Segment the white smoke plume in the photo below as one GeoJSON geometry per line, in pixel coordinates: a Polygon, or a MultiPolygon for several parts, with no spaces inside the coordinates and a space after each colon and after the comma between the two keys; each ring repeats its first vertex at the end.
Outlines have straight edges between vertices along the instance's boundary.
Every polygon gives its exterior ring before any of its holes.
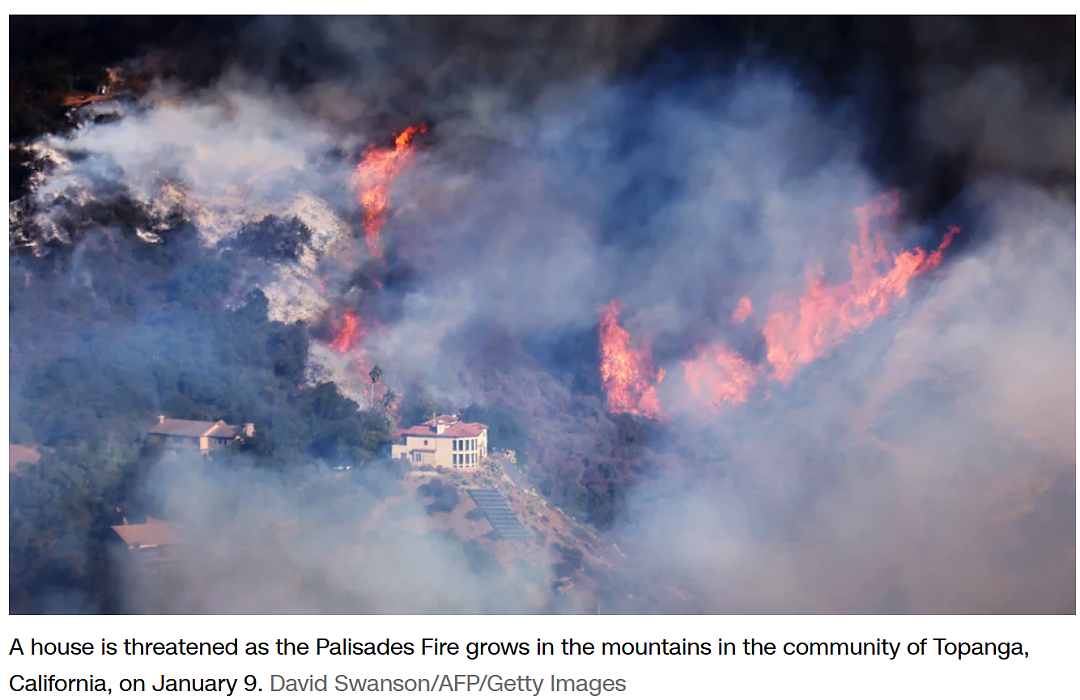
{"type": "MultiPolygon", "coordinates": [[[[604,595],[612,609],[633,609],[625,593],[640,583],[685,597],[657,593],[650,611],[721,613],[1075,613],[1075,194],[1026,180],[1033,171],[1075,174],[1075,110],[1003,64],[925,76],[916,110],[927,154],[965,154],[971,167],[951,210],[907,213],[888,246],[935,248],[948,224],[962,229],[943,266],[920,278],[890,313],[765,396],[706,415],[677,388],[682,364],[695,347],[719,340],[748,349],[761,339],[727,321],[742,295],[766,306],[775,293],[801,293],[808,263],[843,279],[856,226],[852,210],[893,185],[871,167],[851,104],[817,98],[788,70],[754,67],[674,86],[621,72],[664,27],[654,22],[481,22],[464,28],[399,20],[305,25],[303,32],[269,19],[251,30],[265,40],[327,42],[337,63],[291,102],[245,66],[198,95],[162,87],[123,119],[38,143],[55,167],[32,194],[38,226],[55,228],[91,192],[126,190],[160,224],[175,210],[193,222],[204,245],[228,247],[240,229],[269,215],[300,220],[313,234],[295,261],[252,264],[236,283],[264,289],[274,320],[314,323],[358,299],[377,317],[358,352],[387,370],[387,386],[415,388],[454,406],[512,404],[531,427],[530,466],[551,485],[581,477],[568,464],[597,468],[626,494],[608,535],[634,562],[604,595]],[[603,411],[595,392],[574,387],[589,352],[553,359],[565,338],[595,333],[598,309],[615,298],[628,309],[621,321],[634,338],[652,340],[656,364],[669,378],[659,392],[672,419],[631,449],[619,442],[627,425],[603,411]],[[355,231],[359,215],[346,158],[325,164],[327,152],[355,150],[424,120],[433,127],[392,188],[393,216],[382,233],[390,251],[385,265],[410,272],[409,282],[359,294],[350,279],[374,262],[355,231]],[[417,50],[396,52],[401,39],[425,35],[417,50]],[[629,462],[649,478],[621,474],[629,462]],[[548,51],[556,35],[567,50],[548,51]]],[[[174,509],[200,547],[200,562],[171,585],[178,608],[203,612],[267,612],[284,596],[288,612],[325,612],[319,598],[363,612],[521,612],[541,609],[550,573],[524,576],[533,594],[519,598],[514,579],[470,570],[456,546],[399,531],[410,512],[358,551],[343,528],[304,527],[285,540],[256,527],[256,512],[274,511],[273,523],[309,520],[320,507],[294,502],[294,490],[245,471],[224,486],[196,476],[169,477],[174,509]],[[236,509],[217,498],[228,491],[245,494],[236,509]]],[[[317,339],[310,358],[312,379],[330,378],[364,405],[370,380],[317,339]]]]}

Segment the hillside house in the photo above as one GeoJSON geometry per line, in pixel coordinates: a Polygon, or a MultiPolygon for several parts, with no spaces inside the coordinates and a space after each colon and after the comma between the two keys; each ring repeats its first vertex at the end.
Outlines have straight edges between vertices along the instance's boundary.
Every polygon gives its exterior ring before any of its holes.
{"type": "Polygon", "coordinates": [[[175,450],[197,450],[204,454],[228,444],[242,437],[252,437],[255,433],[253,424],[249,423],[240,426],[230,425],[220,420],[215,422],[174,419],[159,415],[157,424],[149,430],[150,435],[164,440],[166,449],[175,450]]]}
{"type": "Polygon", "coordinates": [[[148,516],[145,523],[116,525],[112,529],[135,558],[135,564],[153,570],[177,559],[177,550],[184,542],[177,530],[177,526],[148,516]]]}
{"type": "Polygon", "coordinates": [[[404,459],[416,466],[427,466],[449,468],[473,468],[479,466],[480,462],[487,454],[487,440],[488,426],[483,424],[462,422],[457,415],[442,415],[417,426],[395,431],[393,435],[392,458],[404,459]]]}

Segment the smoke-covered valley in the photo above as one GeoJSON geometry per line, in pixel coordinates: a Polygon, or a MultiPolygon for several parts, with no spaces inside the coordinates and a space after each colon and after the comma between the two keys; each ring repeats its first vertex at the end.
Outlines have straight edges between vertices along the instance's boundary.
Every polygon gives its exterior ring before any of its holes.
{"type": "MultiPolygon", "coordinates": [[[[535,19],[265,19],[178,27],[128,55],[110,57],[104,100],[64,108],[66,127],[13,137],[26,181],[9,205],[10,443],[34,447],[41,459],[11,473],[11,612],[408,613],[538,612],[741,613],[1075,613],[1075,37],[1052,23],[981,20],[810,20],[811,32],[783,20],[535,19]],[[391,433],[441,413],[487,424],[496,461],[476,476],[419,473],[390,456],[391,433]],[[144,438],[158,416],[255,424],[255,437],[210,459],[161,452],[144,438]],[[149,517],[183,525],[182,565],[150,573],[109,542],[112,524],[149,517]],[[464,485],[501,488],[534,538],[525,544],[492,540],[471,514],[464,485]]],[[[13,47],[13,62],[39,94],[38,54],[13,47]]]]}

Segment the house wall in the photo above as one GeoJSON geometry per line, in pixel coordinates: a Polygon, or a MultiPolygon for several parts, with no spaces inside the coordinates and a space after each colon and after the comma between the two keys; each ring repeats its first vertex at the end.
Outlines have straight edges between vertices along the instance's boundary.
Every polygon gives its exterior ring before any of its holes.
{"type": "Polygon", "coordinates": [[[448,441],[445,466],[471,468],[478,466],[482,458],[486,456],[487,446],[487,431],[485,430],[476,438],[453,438],[448,441]],[[458,458],[457,464],[453,461],[456,454],[458,458]]]}
{"type": "Polygon", "coordinates": [[[437,460],[435,453],[427,452],[420,452],[414,453],[413,450],[429,450],[435,447],[433,438],[420,438],[408,436],[405,439],[405,444],[400,445],[396,444],[392,445],[392,457],[398,459],[404,459],[416,465],[426,464],[435,466],[437,460]]]}
{"type": "Polygon", "coordinates": [[[166,448],[177,450],[192,450],[197,449],[202,452],[206,452],[219,447],[222,447],[228,444],[229,440],[224,438],[200,437],[178,436],[164,436],[166,448]]]}
{"type": "Polygon", "coordinates": [[[422,437],[414,436],[406,436],[404,445],[392,445],[392,458],[405,459],[416,465],[426,465],[450,468],[476,468],[487,452],[487,433],[485,429],[477,438],[456,438],[434,434],[422,437]],[[435,452],[413,452],[413,450],[431,450],[435,452]],[[416,461],[414,454],[420,454],[420,460],[416,461]],[[459,463],[455,464],[454,455],[458,456],[459,463]],[[455,450],[456,445],[459,449],[455,450]]]}
{"type": "Polygon", "coordinates": [[[167,436],[165,439],[165,447],[172,449],[195,449],[199,447],[199,438],[180,436],[167,436]]]}
{"type": "Polygon", "coordinates": [[[435,456],[437,466],[444,467],[452,467],[452,439],[448,437],[440,436],[436,440],[436,451],[435,456]]]}

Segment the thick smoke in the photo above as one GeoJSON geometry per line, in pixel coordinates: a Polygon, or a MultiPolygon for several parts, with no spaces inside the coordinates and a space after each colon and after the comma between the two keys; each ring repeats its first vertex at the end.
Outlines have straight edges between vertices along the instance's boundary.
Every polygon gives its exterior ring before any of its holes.
{"type": "Polygon", "coordinates": [[[631,527],[657,565],[689,587],[704,609],[747,612],[946,613],[1059,613],[1073,610],[1075,585],[1074,537],[1069,527],[1075,517],[1074,215],[1072,202],[1012,183],[998,183],[971,192],[994,241],[956,263],[931,284],[915,308],[871,330],[794,390],[806,393],[802,405],[785,402],[721,416],[716,445],[730,445],[736,480],[696,476],[692,482],[665,480],[660,509],[646,507],[631,527]]]}
{"type": "MultiPolygon", "coordinates": [[[[806,265],[820,265],[828,279],[844,279],[858,206],[896,185],[866,160],[865,123],[851,102],[814,95],[796,70],[758,61],[712,75],[655,74],[638,68],[667,26],[661,21],[273,21],[246,27],[240,43],[264,48],[235,62],[210,88],[194,93],[163,84],[125,118],[41,143],[62,165],[37,191],[40,224],[55,223],[86,188],[126,191],[150,213],[146,238],[175,211],[196,224],[203,245],[229,247],[242,227],[270,215],[296,218],[313,233],[296,260],[245,263],[235,294],[262,287],[275,320],[317,323],[329,312],[357,306],[381,322],[362,341],[365,358],[387,369],[387,382],[455,407],[511,405],[531,428],[526,459],[554,501],[586,491],[570,463],[597,470],[622,493],[608,535],[634,564],[612,562],[623,581],[601,594],[611,611],[797,613],[1075,613],[1075,204],[1073,191],[1048,186],[1045,174],[1075,179],[1075,105],[1036,79],[1037,69],[1000,60],[988,65],[936,60],[932,48],[952,40],[918,24],[914,141],[921,145],[905,166],[953,156],[963,163],[961,185],[944,211],[909,211],[888,245],[893,249],[937,246],[947,223],[961,226],[960,243],[943,266],[921,278],[888,315],[800,373],[789,387],[776,383],[746,404],[708,413],[681,388],[682,363],[700,347],[720,340],[763,364],[761,333],[729,322],[739,297],[765,310],[774,294],[803,292],[806,265]],[[595,337],[599,309],[615,298],[623,302],[622,326],[654,349],[666,422],[656,425],[606,414],[598,392],[595,337]],[[423,120],[431,130],[393,186],[386,261],[375,261],[348,229],[359,216],[344,156],[423,120]],[[380,265],[403,281],[358,291],[356,274],[380,265]],[[279,50],[299,56],[289,71],[264,59],[279,50]]],[[[510,578],[465,563],[460,545],[411,535],[405,510],[380,521],[379,536],[358,549],[326,513],[344,505],[297,503],[292,489],[252,470],[216,477],[164,461],[155,473],[201,556],[167,587],[168,595],[132,584],[136,605],[202,612],[527,612],[539,610],[553,577],[542,570],[510,578]],[[296,523],[288,537],[270,525],[296,523]]],[[[350,396],[363,397],[367,380],[315,342],[310,359],[312,376],[334,378],[350,396]]]]}
{"type": "MultiPolygon", "coordinates": [[[[956,20],[940,22],[915,21],[915,39],[923,58],[917,71],[916,88],[920,95],[920,118],[926,138],[939,150],[961,158],[975,174],[999,169],[1030,177],[1069,176],[1075,173],[1076,142],[1074,96],[1068,98],[1069,82],[1075,82],[1075,75],[1062,75],[1046,69],[1048,48],[1037,47],[1049,38],[1017,28],[1010,32],[1030,45],[1024,57],[978,54],[976,48],[981,38],[971,23],[956,20]]],[[[1055,35],[1061,28],[1044,27],[1055,35]]]]}
{"type": "Polygon", "coordinates": [[[549,583],[547,558],[497,562],[482,546],[463,546],[454,533],[428,532],[429,516],[418,502],[392,490],[380,501],[368,490],[348,488],[348,473],[320,474],[311,469],[300,475],[307,488],[299,498],[295,480],[248,468],[223,472],[219,464],[210,468],[201,460],[171,456],[163,459],[150,483],[161,501],[163,514],[184,523],[177,528],[185,540],[181,565],[166,567],[152,577],[134,570],[123,593],[130,610],[191,614],[308,614],[403,613],[424,614],[529,613],[544,608],[549,583]]]}

